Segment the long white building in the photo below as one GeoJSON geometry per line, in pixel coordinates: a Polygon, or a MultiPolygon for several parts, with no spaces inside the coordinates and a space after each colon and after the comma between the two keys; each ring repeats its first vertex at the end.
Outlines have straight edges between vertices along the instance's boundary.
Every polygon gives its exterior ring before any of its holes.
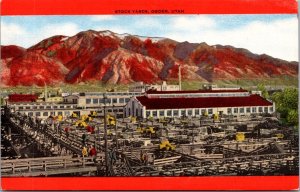
{"type": "Polygon", "coordinates": [[[162,91],[150,90],[143,96],[132,97],[125,107],[125,116],[135,116],[145,118],[151,116],[155,118],[166,117],[199,116],[206,114],[210,116],[214,114],[230,114],[238,116],[241,115],[247,115],[261,113],[275,113],[275,104],[265,99],[257,94],[252,94],[246,90],[242,89],[206,89],[208,90],[188,91],[162,91]]]}

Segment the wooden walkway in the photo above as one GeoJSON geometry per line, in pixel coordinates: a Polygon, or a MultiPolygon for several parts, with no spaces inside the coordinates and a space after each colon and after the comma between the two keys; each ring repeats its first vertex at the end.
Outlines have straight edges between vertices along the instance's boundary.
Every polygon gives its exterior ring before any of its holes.
{"type": "Polygon", "coordinates": [[[1,173],[2,177],[8,177],[31,176],[43,176],[58,175],[76,173],[91,173],[97,171],[97,165],[94,163],[93,158],[89,157],[81,158],[83,157],[73,158],[70,156],[66,156],[62,157],[57,157],[35,158],[20,159],[10,160],[5,160],[1,161],[1,173]]]}

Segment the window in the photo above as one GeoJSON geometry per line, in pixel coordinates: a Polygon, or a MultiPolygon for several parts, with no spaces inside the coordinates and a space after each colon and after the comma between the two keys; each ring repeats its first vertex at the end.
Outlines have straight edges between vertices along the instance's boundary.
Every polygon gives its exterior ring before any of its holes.
{"type": "Polygon", "coordinates": [[[39,106],[39,109],[44,109],[44,106],[39,106]]]}
{"type": "Polygon", "coordinates": [[[113,103],[117,103],[117,98],[115,98],[113,99],[112,100],[113,103]]]}
{"type": "Polygon", "coordinates": [[[185,116],[186,114],[186,110],[181,110],[181,116],[185,116]]]}
{"type": "Polygon", "coordinates": [[[213,114],[213,109],[208,109],[208,114],[213,114]]]}
{"type": "Polygon", "coordinates": [[[246,110],[247,113],[250,113],[251,111],[250,107],[247,107],[246,110]]]}
{"type": "Polygon", "coordinates": [[[201,109],[201,114],[204,115],[206,114],[206,109],[201,109]]]}
{"type": "Polygon", "coordinates": [[[73,99],[73,101],[72,99],[73,103],[77,103],[77,99],[73,99]]]}
{"type": "Polygon", "coordinates": [[[150,111],[146,111],[146,117],[149,117],[150,115],[150,111]]]}
{"type": "Polygon", "coordinates": [[[259,107],[259,111],[260,113],[264,111],[263,110],[262,107],[259,107]]]}
{"type": "Polygon", "coordinates": [[[63,106],[58,107],[61,109],[62,109],[65,107],[63,106]]]}
{"type": "Polygon", "coordinates": [[[29,105],[28,107],[27,105],[26,109],[30,109],[29,105]]]}
{"type": "Polygon", "coordinates": [[[256,112],[256,107],[252,107],[252,113],[256,113],[257,111],[256,112]]]}
{"type": "Polygon", "coordinates": [[[58,115],[63,115],[63,113],[62,112],[58,112],[58,115]]]}
{"type": "Polygon", "coordinates": [[[234,108],[234,113],[238,113],[238,108],[234,108]]]}
{"type": "Polygon", "coordinates": [[[65,113],[65,116],[69,116],[70,114],[69,110],[68,112],[67,110],[65,113]]]}
{"type": "Polygon", "coordinates": [[[46,106],[46,109],[51,109],[51,106],[46,106]]]}
{"type": "Polygon", "coordinates": [[[125,98],[125,101],[126,103],[129,102],[130,98],[125,98]]]}
{"type": "Polygon", "coordinates": [[[37,106],[33,106],[33,109],[37,109],[37,106]]]}
{"type": "Polygon", "coordinates": [[[157,111],[153,111],[153,113],[152,111],[153,117],[157,117],[157,111]]]}
{"type": "Polygon", "coordinates": [[[19,109],[23,109],[23,107],[19,107],[19,109]]]}
{"type": "Polygon", "coordinates": [[[178,116],[179,114],[178,110],[173,110],[173,116],[178,116]]]}
{"type": "Polygon", "coordinates": [[[167,110],[167,116],[172,116],[172,111],[171,110],[167,110]]]}
{"type": "Polygon", "coordinates": [[[43,116],[48,116],[48,112],[43,112],[43,116]]]}
{"type": "Polygon", "coordinates": [[[160,116],[164,116],[164,111],[162,110],[160,110],[159,113],[160,116]]]}
{"type": "Polygon", "coordinates": [[[91,104],[91,99],[86,99],[86,104],[91,104]]]}
{"type": "Polygon", "coordinates": [[[192,116],[192,110],[188,110],[188,115],[191,116],[192,116]]]}
{"type": "Polygon", "coordinates": [[[199,115],[199,109],[195,109],[195,116],[198,115],[199,115]]]}
{"type": "Polygon", "coordinates": [[[55,112],[50,112],[50,116],[51,115],[55,116],[55,112]]]}
{"type": "Polygon", "coordinates": [[[232,108],[227,108],[227,114],[232,114],[232,108]]]}
{"type": "Polygon", "coordinates": [[[39,112],[37,112],[35,113],[37,117],[42,115],[41,114],[40,112],[39,112]]]}
{"type": "Polygon", "coordinates": [[[274,112],[273,111],[273,107],[270,107],[269,110],[270,113],[274,112]]]}
{"type": "Polygon", "coordinates": [[[68,109],[72,107],[68,105],[68,106],[65,107],[68,108],[68,109]]]}
{"type": "Polygon", "coordinates": [[[240,113],[244,113],[244,108],[240,108],[239,111],[240,113]]]}
{"type": "Polygon", "coordinates": [[[33,112],[29,112],[28,115],[29,116],[33,116],[33,112]]]}
{"type": "Polygon", "coordinates": [[[93,99],[93,104],[98,104],[98,99],[93,99]]]}
{"type": "Polygon", "coordinates": [[[268,113],[268,107],[264,107],[264,113],[268,113]]]}
{"type": "Polygon", "coordinates": [[[106,101],[106,103],[109,103],[107,104],[111,103],[111,99],[109,97],[106,101]]]}
{"type": "Polygon", "coordinates": [[[125,99],[124,98],[120,98],[119,101],[120,103],[124,103],[125,101],[125,99]]]}

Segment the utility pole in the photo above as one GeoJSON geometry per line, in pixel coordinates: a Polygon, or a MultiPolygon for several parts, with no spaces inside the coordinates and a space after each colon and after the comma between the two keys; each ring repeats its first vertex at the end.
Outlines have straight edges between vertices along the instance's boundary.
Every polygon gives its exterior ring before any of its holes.
{"type": "Polygon", "coordinates": [[[108,173],[109,169],[108,166],[109,162],[108,161],[108,150],[107,135],[107,129],[106,114],[106,101],[107,97],[105,93],[103,93],[104,107],[104,138],[105,154],[105,164],[106,176],[110,175],[108,173]]]}
{"type": "Polygon", "coordinates": [[[112,108],[115,119],[115,123],[114,127],[115,131],[116,147],[116,150],[118,150],[118,144],[117,129],[117,116],[115,112],[114,111],[114,106],[113,104],[112,108]]]}

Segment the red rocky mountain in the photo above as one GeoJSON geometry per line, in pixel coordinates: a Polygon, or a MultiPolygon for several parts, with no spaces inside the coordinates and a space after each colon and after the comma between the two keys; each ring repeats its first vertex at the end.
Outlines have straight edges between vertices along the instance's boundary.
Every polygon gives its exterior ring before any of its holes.
{"type": "Polygon", "coordinates": [[[137,81],[143,81],[147,83],[152,83],[162,80],[173,80],[178,78],[178,66],[182,65],[182,78],[185,80],[195,80],[212,82],[219,79],[231,80],[243,78],[258,78],[275,77],[284,75],[296,77],[298,73],[298,66],[297,62],[289,62],[271,57],[267,55],[260,55],[254,54],[244,49],[218,45],[210,46],[205,43],[199,43],[179,42],[166,38],[151,38],[137,36],[126,34],[117,34],[110,31],[94,31],[90,30],[79,33],[72,37],[62,36],[54,36],[46,39],[27,49],[15,46],[1,46],[1,81],[2,85],[12,86],[21,85],[38,85],[64,83],[73,83],[97,81],[101,81],[105,83],[113,83],[126,84],[137,81]]]}

